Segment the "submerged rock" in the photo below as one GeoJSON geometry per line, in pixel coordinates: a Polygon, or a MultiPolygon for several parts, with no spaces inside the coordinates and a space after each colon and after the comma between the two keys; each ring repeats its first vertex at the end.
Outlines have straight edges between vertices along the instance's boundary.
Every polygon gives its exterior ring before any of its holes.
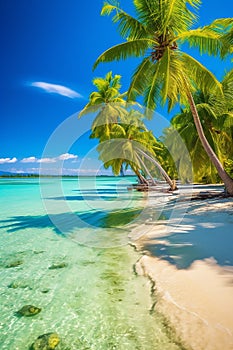
{"type": "Polygon", "coordinates": [[[20,288],[25,289],[27,288],[32,289],[26,282],[22,281],[15,281],[11,283],[8,286],[8,288],[12,288],[15,289],[20,288]]]}
{"type": "Polygon", "coordinates": [[[45,294],[49,292],[51,290],[49,288],[45,289],[47,288],[41,290],[41,292],[45,294]]]}
{"type": "Polygon", "coordinates": [[[59,269],[64,268],[68,266],[68,264],[64,262],[60,262],[62,263],[52,264],[51,267],[50,265],[48,269],[59,269]]]}
{"type": "Polygon", "coordinates": [[[16,260],[14,261],[10,262],[4,266],[6,267],[4,268],[11,268],[19,266],[23,264],[23,261],[21,260],[16,260]]]}
{"type": "Polygon", "coordinates": [[[58,334],[54,333],[49,333],[41,335],[40,335],[31,346],[30,349],[31,350],[52,350],[56,348],[60,341],[58,334]]]}
{"type": "Polygon", "coordinates": [[[41,308],[35,307],[37,306],[30,305],[26,305],[21,308],[21,309],[16,312],[17,315],[22,316],[27,316],[25,317],[33,316],[41,312],[41,308]]]}

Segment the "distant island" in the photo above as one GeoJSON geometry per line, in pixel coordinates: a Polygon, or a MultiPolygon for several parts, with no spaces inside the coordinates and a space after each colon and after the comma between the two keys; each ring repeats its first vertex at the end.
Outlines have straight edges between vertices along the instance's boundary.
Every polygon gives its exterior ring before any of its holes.
{"type": "MultiPolygon", "coordinates": [[[[59,178],[57,177],[68,178],[88,177],[92,177],[95,175],[55,175],[43,174],[43,175],[35,173],[16,173],[10,172],[0,171],[0,178],[37,178],[41,177],[48,178],[59,178]]],[[[114,175],[110,175],[104,174],[106,175],[97,175],[94,177],[117,177],[114,175]]],[[[118,177],[135,177],[135,175],[121,175],[118,177]]]]}

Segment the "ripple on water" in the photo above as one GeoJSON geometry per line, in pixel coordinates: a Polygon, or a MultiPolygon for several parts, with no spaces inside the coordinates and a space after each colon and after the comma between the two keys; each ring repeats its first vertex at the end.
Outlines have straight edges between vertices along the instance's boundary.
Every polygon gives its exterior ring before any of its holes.
{"type": "MultiPolygon", "coordinates": [[[[23,185],[20,180],[20,186],[8,184],[3,192],[4,197],[7,204],[0,214],[1,225],[0,246],[0,303],[1,307],[0,328],[0,350],[27,350],[39,335],[51,332],[58,333],[61,340],[56,349],[61,350],[114,350],[151,350],[155,349],[166,350],[177,350],[182,348],[168,332],[163,319],[154,312],[150,312],[152,302],[150,294],[151,285],[147,279],[137,276],[133,273],[133,265],[138,259],[137,253],[129,246],[104,249],[83,246],[72,240],[61,236],[54,228],[52,223],[47,218],[39,198],[39,189],[36,183],[23,185]],[[17,317],[14,313],[25,305],[35,305],[42,309],[40,313],[31,317],[17,317]],[[13,266],[16,261],[22,262],[13,266]]],[[[75,188],[73,181],[67,181],[65,191],[69,196],[75,188]]],[[[127,233],[118,227],[115,238],[119,240],[122,235],[125,245],[127,233]]]]}
{"type": "MultiPolygon", "coordinates": [[[[150,284],[145,278],[134,276],[132,266],[138,257],[129,246],[115,249],[97,249],[80,246],[76,243],[48,232],[38,240],[38,232],[26,230],[20,233],[22,239],[15,245],[9,243],[7,251],[2,248],[1,257],[3,262],[11,261],[12,257],[18,258],[23,256],[23,265],[11,268],[6,268],[1,264],[1,286],[0,290],[1,314],[1,325],[0,342],[2,350],[8,350],[12,348],[24,350],[41,334],[54,331],[60,335],[62,341],[56,349],[101,349],[105,350],[114,349],[140,349],[150,350],[155,349],[159,345],[163,349],[175,350],[180,348],[168,336],[162,322],[156,316],[149,313],[151,305],[150,290],[150,284]],[[29,318],[17,318],[14,313],[23,306],[29,304],[36,305],[43,310],[39,314],[29,318]],[[64,265],[60,268],[49,269],[52,265],[60,264],[62,261],[64,265]]],[[[13,235],[4,238],[13,241],[13,235]]]]}

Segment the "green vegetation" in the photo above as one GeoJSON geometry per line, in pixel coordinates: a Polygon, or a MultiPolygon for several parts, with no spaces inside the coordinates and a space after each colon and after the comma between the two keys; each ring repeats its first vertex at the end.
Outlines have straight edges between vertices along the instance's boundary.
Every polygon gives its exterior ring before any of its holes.
{"type": "MultiPolygon", "coordinates": [[[[201,122],[204,112],[208,111],[208,118],[213,118],[212,108],[220,121],[220,117],[225,115],[224,110],[228,110],[227,124],[230,119],[231,113],[231,107],[228,96],[230,90],[226,93],[223,86],[209,70],[193,57],[181,50],[182,44],[186,43],[204,53],[222,58],[232,53],[233,31],[233,18],[218,19],[204,27],[192,29],[197,22],[197,13],[201,0],[169,0],[165,1],[157,0],[150,2],[146,0],[133,0],[137,17],[135,18],[125,12],[114,2],[105,2],[102,11],[102,15],[111,15],[114,11],[113,22],[118,24],[119,32],[126,41],[109,49],[99,56],[95,63],[94,68],[101,62],[110,62],[116,60],[126,59],[130,57],[141,57],[142,61],[134,72],[127,95],[127,101],[133,101],[139,96],[144,96],[144,105],[153,111],[159,103],[163,104],[167,103],[170,111],[177,102],[181,105],[183,110],[181,114],[185,119],[188,114],[192,116],[191,123],[195,126],[198,137],[199,149],[203,147],[208,157],[208,164],[205,168],[206,172],[201,170],[197,175],[198,180],[205,177],[207,182],[219,178],[224,182],[227,192],[233,196],[233,180],[223,167],[223,163],[231,174],[231,156],[224,147],[224,142],[221,137],[214,137],[216,133],[210,132],[205,135],[205,128],[201,122]],[[224,101],[223,114],[218,110],[217,101],[224,101]],[[198,99],[201,95],[208,99],[204,106],[198,99]],[[206,106],[214,102],[214,108],[206,106]]],[[[232,138],[232,127],[226,127],[231,130],[229,134],[222,122],[223,130],[220,136],[224,134],[232,138]]],[[[230,72],[228,79],[230,85],[232,80],[230,72]]],[[[195,158],[193,148],[191,156],[195,158]]],[[[172,163],[166,159],[165,164],[172,163]]],[[[193,165],[196,172],[195,160],[193,165]]],[[[173,126],[177,126],[175,120],[173,126]]],[[[167,153],[163,149],[163,154],[167,153]]]]}
{"type": "Polygon", "coordinates": [[[97,138],[99,141],[98,149],[99,153],[99,158],[103,163],[105,168],[111,167],[114,174],[119,175],[123,167],[130,167],[138,178],[141,184],[149,185],[146,175],[150,178],[151,183],[155,184],[153,177],[149,169],[151,161],[147,164],[150,157],[154,165],[162,174],[172,190],[176,188],[169,176],[159,163],[155,159],[157,153],[158,155],[162,147],[151,132],[146,127],[143,121],[144,116],[137,109],[133,109],[134,104],[127,104],[125,98],[126,94],[120,94],[120,88],[121,88],[119,75],[112,76],[112,72],[110,72],[103,78],[94,78],[93,83],[98,90],[91,93],[89,98],[89,102],[79,114],[79,118],[88,113],[98,113],[92,124],[92,131],[91,138],[97,138]]]}
{"type": "MultiPolygon", "coordinates": [[[[205,135],[212,148],[230,175],[233,173],[232,161],[233,157],[233,106],[233,69],[225,75],[222,83],[223,95],[217,96],[199,91],[194,94],[194,99],[205,135]]],[[[191,156],[193,168],[194,180],[196,182],[216,183],[221,180],[215,168],[203,148],[193,121],[192,114],[189,108],[184,108],[178,115],[174,116],[171,122],[172,128],[165,130],[163,140],[170,150],[174,149],[173,152],[175,152],[176,143],[174,129],[178,131],[184,142],[191,156]]],[[[172,176],[176,176],[175,169],[168,161],[167,165],[164,165],[167,170],[172,176]],[[170,170],[166,168],[170,166],[170,170]]],[[[182,149],[179,149],[179,156],[181,160],[183,156],[182,149]]]]}

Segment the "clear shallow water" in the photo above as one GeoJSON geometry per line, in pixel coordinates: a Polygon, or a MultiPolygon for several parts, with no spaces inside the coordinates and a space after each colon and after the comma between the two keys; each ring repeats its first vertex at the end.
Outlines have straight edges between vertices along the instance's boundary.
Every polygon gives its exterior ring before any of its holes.
{"type": "Polygon", "coordinates": [[[140,256],[127,244],[130,225],[135,224],[143,213],[144,195],[127,191],[127,181],[113,178],[98,178],[95,183],[92,178],[72,179],[64,179],[61,185],[57,179],[43,179],[40,188],[38,179],[0,179],[0,198],[1,202],[0,223],[0,301],[1,308],[0,319],[0,349],[27,350],[39,335],[50,332],[57,332],[62,340],[57,349],[62,350],[90,349],[101,350],[121,349],[128,350],[150,350],[154,349],[169,350],[181,349],[166,326],[162,317],[150,309],[154,301],[150,294],[151,286],[148,280],[134,274],[133,265],[140,256]],[[41,314],[31,317],[16,317],[15,312],[28,303],[42,308],[41,314]],[[64,264],[62,269],[49,269],[52,265],[64,264]],[[40,190],[45,199],[42,203],[40,190]]]}

